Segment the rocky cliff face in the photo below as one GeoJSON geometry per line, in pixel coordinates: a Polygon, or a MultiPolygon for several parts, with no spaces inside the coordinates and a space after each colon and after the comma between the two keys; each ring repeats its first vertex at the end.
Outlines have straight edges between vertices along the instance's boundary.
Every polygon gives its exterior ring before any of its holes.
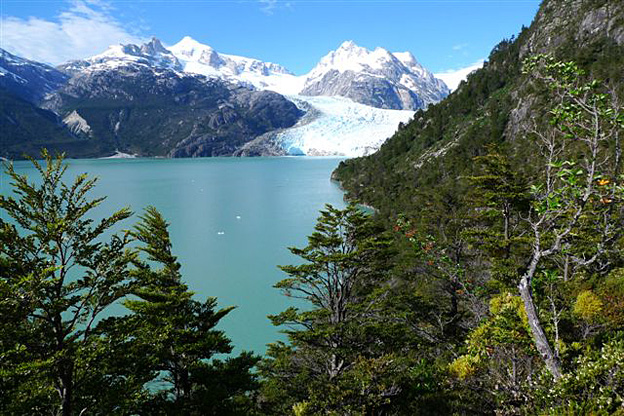
{"type": "Polygon", "coordinates": [[[85,119],[81,117],[77,110],[75,110],[72,112],[63,119],[63,123],[68,129],[71,133],[79,137],[89,138],[91,135],[91,128],[88,123],[85,119]]]}
{"type": "Polygon", "coordinates": [[[173,61],[165,60],[156,61],[164,64],[157,66],[141,57],[138,63],[131,60],[122,62],[100,61],[88,69],[74,75],[61,89],[46,99],[43,106],[58,113],[71,122],[71,127],[84,133],[88,128],[88,136],[105,144],[109,152],[118,151],[146,156],[190,157],[231,155],[245,143],[270,130],[288,127],[296,123],[300,113],[296,106],[275,92],[254,91],[216,79],[208,79],[202,76],[187,75],[166,68],[173,61]]]}
{"type": "Polygon", "coordinates": [[[321,95],[346,97],[360,103],[386,109],[420,109],[439,101],[448,95],[450,91],[446,85],[418,63],[411,53],[391,53],[380,47],[371,52],[349,41],[343,43],[338,49],[323,57],[319,63],[307,76],[301,94],[313,96],[321,95]]]}
{"type": "Polygon", "coordinates": [[[544,2],[532,25],[530,36],[521,46],[520,53],[523,57],[531,54],[552,52],[562,49],[573,48],[577,50],[589,47],[593,44],[599,43],[603,44],[611,42],[620,46],[624,45],[624,3],[619,1],[609,1],[601,0],[597,1],[577,0],[566,1],[558,0],[544,2]]]}

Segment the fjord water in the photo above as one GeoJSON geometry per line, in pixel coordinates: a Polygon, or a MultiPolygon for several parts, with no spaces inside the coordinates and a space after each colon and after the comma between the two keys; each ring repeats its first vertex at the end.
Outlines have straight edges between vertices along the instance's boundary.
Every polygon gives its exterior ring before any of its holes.
{"type": "MultiPolygon", "coordinates": [[[[236,350],[246,349],[263,354],[267,343],[284,338],[265,316],[282,311],[291,303],[272,285],[287,276],[277,268],[277,264],[291,264],[299,260],[286,249],[290,246],[304,246],[321,210],[327,202],[343,208],[342,192],[329,178],[341,159],[331,158],[286,157],[281,158],[130,159],[86,160],[70,160],[65,180],[73,179],[77,174],[85,173],[100,178],[92,196],[107,196],[106,200],[93,214],[97,219],[127,205],[136,213],[131,219],[125,221],[120,229],[128,229],[138,221],[138,215],[147,205],[153,205],[164,214],[169,223],[174,252],[182,265],[183,279],[202,301],[209,296],[217,297],[220,307],[236,305],[236,309],[223,319],[219,326],[232,340],[236,350]]],[[[20,162],[14,164],[17,171],[36,179],[35,171],[30,162],[20,162]]],[[[1,172],[0,193],[10,193],[7,173],[1,172]]]]}

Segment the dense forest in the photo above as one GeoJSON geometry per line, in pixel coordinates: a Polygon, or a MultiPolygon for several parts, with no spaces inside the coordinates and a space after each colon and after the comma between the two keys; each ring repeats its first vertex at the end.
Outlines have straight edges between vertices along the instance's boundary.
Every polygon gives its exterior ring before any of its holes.
{"type": "Polygon", "coordinates": [[[374,155],[343,162],[335,174],[353,203],[343,210],[328,206],[322,212],[306,246],[289,249],[303,261],[280,267],[285,276],[274,288],[306,305],[289,308],[269,319],[288,334],[287,342],[271,343],[264,358],[247,351],[233,357],[231,341],[216,326],[232,309],[219,309],[215,298],[202,301],[186,287],[164,217],[152,206],[133,220],[128,208],[95,222],[90,213],[103,201],[89,196],[97,181],[87,176],[66,178],[64,160],[44,153],[41,161],[32,160],[41,177],[35,182],[5,166],[14,190],[0,199],[0,415],[479,415],[624,415],[624,173],[622,169],[624,30],[623,4],[599,0],[545,0],[532,26],[494,49],[487,64],[444,101],[420,112],[374,155]],[[114,304],[123,304],[129,313],[115,317],[107,313],[114,304]],[[372,204],[376,213],[366,215],[356,203],[372,204]],[[110,230],[134,220],[127,231],[115,233],[110,230]]]}

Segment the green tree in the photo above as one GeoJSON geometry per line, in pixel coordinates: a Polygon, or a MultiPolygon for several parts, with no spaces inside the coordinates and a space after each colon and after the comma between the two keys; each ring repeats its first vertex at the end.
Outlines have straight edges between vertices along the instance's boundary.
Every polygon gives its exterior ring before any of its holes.
{"type": "Polygon", "coordinates": [[[10,164],[6,170],[12,181],[14,195],[0,195],[0,207],[12,221],[0,219],[0,306],[3,318],[0,348],[0,369],[3,389],[2,406],[8,411],[18,413],[54,413],[65,416],[90,411],[89,404],[79,400],[84,383],[98,374],[99,356],[92,349],[99,341],[98,326],[103,312],[128,293],[132,252],[128,249],[129,235],[115,233],[106,237],[117,224],[130,216],[130,210],[124,208],[96,223],[87,217],[105,198],[88,199],[88,194],[97,181],[81,174],[68,186],[62,180],[66,169],[61,158],[53,159],[45,150],[42,155],[45,162],[32,161],[41,178],[41,184],[31,183],[26,176],[17,173],[10,164]]]}
{"type": "Polygon", "coordinates": [[[541,179],[531,187],[534,201],[528,221],[532,237],[530,253],[527,260],[527,267],[520,277],[518,287],[526,309],[529,324],[536,349],[554,378],[562,377],[562,367],[558,356],[551,346],[538,313],[536,300],[533,292],[534,278],[546,262],[563,253],[576,268],[586,268],[603,259],[614,246],[622,230],[624,187],[622,183],[620,135],[624,126],[624,116],[619,105],[610,94],[602,92],[603,86],[595,80],[586,80],[584,71],[572,62],[559,62],[550,57],[540,55],[525,62],[525,72],[532,74],[537,81],[547,86],[558,101],[551,113],[551,129],[544,131],[535,129],[533,133],[541,140],[546,163],[541,179]]]}
{"type": "Polygon", "coordinates": [[[485,254],[489,275],[485,277],[490,280],[490,286],[512,287],[517,275],[522,256],[526,254],[527,239],[524,235],[526,230],[522,220],[528,213],[530,200],[526,181],[511,165],[509,158],[495,146],[487,146],[488,154],[473,158],[478,170],[476,174],[467,178],[471,186],[468,198],[470,210],[470,226],[462,232],[463,236],[477,252],[485,254]]]}
{"type": "Polygon", "coordinates": [[[281,414],[292,411],[298,414],[383,414],[404,405],[406,409],[420,397],[434,390],[435,382],[434,371],[409,348],[410,331],[403,320],[394,318],[384,313],[393,291],[389,286],[392,255],[389,236],[376,226],[374,221],[354,205],[350,205],[343,211],[328,205],[321,213],[314,231],[308,238],[308,245],[303,248],[290,248],[291,252],[305,260],[302,264],[279,267],[290,276],[275,285],[288,296],[305,301],[305,305],[300,309],[293,307],[271,318],[274,324],[286,326],[290,344],[278,343],[270,345],[267,358],[260,367],[264,379],[263,394],[265,399],[273,404],[272,413],[281,414]]]}
{"type": "Polygon", "coordinates": [[[550,377],[542,377],[534,381],[532,386],[535,391],[534,401],[530,410],[530,414],[552,415],[621,415],[624,407],[624,398],[622,394],[624,390],[624,341],[615,339],[608,341],[599,350],[588,350],[582,355],[576,358],[574,363],[575,371],[563,375],[554,386],[550,377]]]}
{"type": "Polygon", "coordinates": [[[167,223],[159,212],[153,207],[148,207],[132,234],[140,243],[139,250],[146,256],[145,260],[135,259],[133,272],[134,284],[132,292],[138,299],[126,299],[123,304],[133,313],[129,316],[117,319],[118,327],[124,328],[138,351],[149,358],[147,365],[153,376],[152,383],[157,383],[159,389],[143,407],[146,414],[222,415],[227,414],[246,414],[245,407],[249,403],[245,395],[256,388],[256,378],[250,371],[259,358],[244,351],[240,356],[222,361],[208,361],[216,354],[229,354],[233,347],[223,331],[214,328],[234,307],[216,309],[217,303],[216,298],[209,298],[203,302],[193,299],[194,295],[182,281],[180,272],[181,266],[173,254],[167,223]]]}
{"type": "Polygon", "coordinates": [[[312,309],[301,311],[293,307],[271,318],[275,325],[296,325],[313,331],[286,331],[295,344],[299,342],[303,345],[313,345],[318,351],[322,351],[318,366],[314,370],[325,374],[330,380],[336,377],[352,363],[349,339],[351,332],[349,324],[353,322],[357,311],[354,307],[365,293],[371,283],[380,281],[381,266],[387,262],[387,256],[383,249],[387,247],[388,241],[379,235],[369,218],[354,205],[350,205],[343,211],[328,205],[319,218],[313,234],[308,238],[309,244],[303,248],[289,248],[292,253],[302,258],[306,263],[298,265],[280,266],[290,277],[279,282],[274,286],[280,289],[288,296],[305,300],[311,304],[312,309]]]}
{"type": "Polygon", "coordinates": [[[214,354],[226,354],[233,351],[229,339],[214,326],[233,308],[216,309],[216,298],[199,303],[181,280],[180,265],[171,251],[171,243],[165,220],[154,208],[149,208],[133,231],[114,233],[114,227],[131,215],[127,208],[97,222],[89,218],[105,198],[89,199],[88,194],[97,181],[81,174],[68,186],[62,181],[66,168],[61,157],[54,159],[44,151],[44,163],[32,160],[40,178],[40,183],[32,183],[9,165],[6,171],[13,181],[14,194],[0,195],[0,206],[8,216],[0,220],[0,414],[104,414],[109,415],[144,414],[225,415],[250,413],[251,394],[256,388],[256,376],[250,371],[259,358],[245,351],[237,357],[213,360],[214,354]],[[128,315],[107,317],[113,303],[125,304],[130,311],[128,315]],[[140,243],[138,248],[130,247],[132,241],[140,243]]]}

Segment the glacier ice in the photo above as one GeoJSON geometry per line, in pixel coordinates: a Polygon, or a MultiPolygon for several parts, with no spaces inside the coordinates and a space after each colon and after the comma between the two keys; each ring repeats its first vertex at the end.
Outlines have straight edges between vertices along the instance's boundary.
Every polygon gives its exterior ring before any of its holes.
{"type": "Polygon", "coordinates": [[[327,156],[332,155],[352,157],[367,155],[377,150],[386,139],[396,132],[399,123],[407,123],[415,112],[408,110],[393,110],[381,109],[356,103],[347,98],[319,96],[313,97],[296,95],[287,97],[300,107],[314,114],[309,117],[305,117],[294,127],[276,133],[274,141],[281,145],[289,155],[327,156]]]}

